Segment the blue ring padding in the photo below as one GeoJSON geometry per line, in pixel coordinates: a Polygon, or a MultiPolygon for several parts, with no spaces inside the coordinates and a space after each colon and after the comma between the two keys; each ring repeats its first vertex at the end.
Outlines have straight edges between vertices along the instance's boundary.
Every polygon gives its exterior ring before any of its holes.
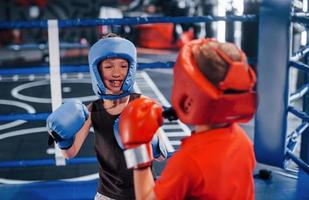
{"type": "Polygon", "coordinates": [[[47,20],[34,20],[32,21],[23,21],[5,22],[1,22],[0,25],[0,29],[5,29],[22,28],[46,28],[48,27],[47,20]]]}
{"type": "MultiPolygon", "coordinates": [[[[31,67],[23,68],[5,69],[0,69],[0,75],[9,75],[28,74],[49,74],[49,67],[47,66],[35,66],[31,67]]],[[[62,73],[79,72],[89,72],[89,66],[87,65],[64,65],[60,67],[60,71],[61,75],[62,73]]]]}
{"type": "Polygon", "coordinates": [[[139,70],[144,69],[148,69],[163,68],[173,68],[173,67],[175,63],[176,62],[154,62],[152,63],[138,63],[137,69],[139,70]]]}
{"type": "Polygon", "coordinates": [[[294,67],[307,73],[309,73],[309,66],[303,63],[295,61],[291,61],[290,60],[289,65],[294,67]]]}
{"type": "MultiPolygon", "coordinates": [[[[6,161],[0,162],[0,168],[19,167],[28,167],[47,166],[55,166],[56,164],[55,160],[53,159],[43,159],[41,160],[28,160],[10,161],[6,161]]],[[[66,164],[70,165],[83,164],[90,164],[97,163],[97,161],[96,157],[80,157],[82,158],[78,158],[66,159],[66,164]]],[[[168,152],[167,157],[168,158],[170,158],[173,154],[173,152],[168,152]]]]}
{"type": "MultiPolygon", "coordinates": [[[[25,167],[44,166],[49,166],[56,165],[56,163],[54,159],[43,159],[41,160],[26,160],[12,161],[8,161],[0,162],[0,168],[17,167],[25,167]]],[[[96,157],[82,157],[80,158],[74,158],[66,160],[66,164],[73,164],[71,165],[80,164],[89,164],[96,163],[97,161],[96,157]]]]}
{"type": "Polygon", "coordinates": [[[10,75],[27,74],[48,74],[49,72],[49,67],[45,66],[40,66],[36,67],[20,68],[22,69],[18,68],[6,69],[0,69],[0,75],[10,75]]]}
{"type": "MultiPolygon", "coordinates": [[[[19,45],[15,44],[7,46],[7,49],[12,50],[18,51],[25,50],[29,50],[44,49],[48,49],[48,44],[42,43],[40,44],[27,44],[19,45]]],[[[68,49],[77,48],[79,49],[84,48],[89,48],[89,45],[86,45],[78,43],[70,43],[60,42],[59,47],[60,45],[60,49],[68,49]]]]}
{"type": "Polygon", "coordinates": [[[286,154],[288,157],[289,158],[293,161],[304,171],[309,175],[309,165],[305,162],[292,153],[291,151],[287,149],[286,154]]]}
{"type": "Polygon", "coordinates": [[[293,114],[299,118],[307,122],[309,122],[309,115],[305,114],[307,113],[305,112],[300,111],[296,109],[294,108],[296,107],[288,106],[288,112],[292,113],[293,114]]]}
{"type": "Polygon", "coordinates": [[[0,121],[13,121],[18,120],[35,121],[43,121],[47,119],[47,117],[52,113],[37,113],[33,114],[12,114],[4,115],[0,115],[0,121]]]}
{"type": "Polygon", "coordinates": [[[3,121],[12,121],[19,120],[34,121],[38,121],[42,120],[43,121],[47,119],[47,117],[52,113],[37,113],[33,114],[27,113],[25,114],[12,114],[4,115],[0,115],[0,122],[3,121]]]}
{"type": "MultiPolygon", "coordinates": [[[[39,74],[48,74],[49,72],[49,67],[47,66],[32,66],[34,67],[21,68],[1,69],[0,70],[0,75],[14,75],[39,74]]],[[[138,63],[137,69],[139,70],[144,69],[167,68],[173,68],[175,62],[155,62],[151,63],[138,63]]],[[[60,74],[65,73],[84,72],[89,72],[89,66],[87,65],[62,65],[60,68],[60,74]]],[[[254,64],[256,63],[254,59],[248,59],[249,64],[254,64]]]]}
{"type": "MultiPolygon", "coordinates": [[[[161,23],[195,23],[202,22],[204,23],[216,21],[228,21],[257,22],[257,15],[245,15],[239,16],[235,15],[223,16],[213,16],[207,15],[209,16],[182,17],[130,17],[124,18],[118,19],[120,18],[98,19],[90,19],[58,20],[58,28],[77,27],[91,26],[108,25],[131,25],[161,23]]],[[[20,29],[27,28],[48,28],[47,20],[39,20],[37,21],[24,21],[4,22],[0,22],[0,29],[11,29],[16,28],[20,29]]]]}
{"type": "MultiPolygon", "coordinates": [[[[36,67],[21,68],[7,69],[0,69],[0,75],[9,75],[28,74],[48,74],[49,72],[49,67],[47,66],[38,66],[36,67]]],[[[87,65],[65,65],[60,67],[60,73],[81,72],[89,72],[89,66],[87,65]]],[[[139,63],[138,65],[138,69],[147,69],[147,68],[151,69],[156,68],[172,68],[174,64],[174,62],[166,62],[168,63],[160,62],[156,62],[152,63],[139,63]]]]}
{"type": "MultiPolygon", "coordinates": [[[[207,16],[184,17],[130,17],[119,19],[115,18],[105,19],[97,19],[93,20],[89,19],[79,20],[80,19],[74,20],[59,20],[58,24],[60,28],[80,26],[86,26],[109,25],[135,25],[142,24],[165,23],[194,23],[201,22],[226,21],[256,21],[257,18],[256,15],[245,15],[239,16],[235,15],[225,16],[212,16],[207,16]]],[[[0,23],[0,27],[1,29],[1,25],[0,23]]]]}

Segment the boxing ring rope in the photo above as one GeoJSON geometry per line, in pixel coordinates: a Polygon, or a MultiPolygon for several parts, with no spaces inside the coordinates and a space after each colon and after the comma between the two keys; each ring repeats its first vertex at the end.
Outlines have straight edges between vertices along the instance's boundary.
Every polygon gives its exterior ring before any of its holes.
{"type": "Polygon", "coordinates": [[[309,73],[309,66],[303,63],[299,62],[291,61],[290,64],[291,65],[294,67],[307,73],[309,73]]]}
{"type": "MultiPolygon", "coordinates": [[[[10,161],[5,161],[0,163],[0,168],[24,167],[28,167],[47,166],[55,166],[56,164],[55,160],[53,159],[42,159],[40,160],[28,160],[10,161]]],[[[66,164],[68,165],[83,164],[90,164],[98,162],[96,161],[98,160],[94,157],[80,157],[78,158],[74,158],[66,160],[66,164]]]]}
{"type": "MultiPolygon", "coordinates": [[[[0,70],[0,75],[16,75],[21,74],[19,75],[34,74],[44,74],[49,73],[49,68],[46,64],[41,66],[33,66],[25,68],[19,69],[21,68],[1,69],[0,70]]],[[[138,63],[138,70],[146,69],[163,68],[172,68],[174,64],[174,62],[154,62],[150,63],[138,63]]],[[[89,66],[87,65],[61,65],[61,74],[64,73],[83,72],[89,72],[89,66]]]]}
{"type": "MultiPolygon", "coordinates": [[[[285,158],[284,163],[284,167],[286,167],[290,158],[293,161],[303,170],[309,175],[309,164],[304,161],[300,158],[294,154],[298,142],[297,138],[305,133],[309,128],[309,115],[305,111],[301,111],[290,105],[287,107],[287,111],[302,120],[302,122],[288,137],[286,148],[285,158]]],[[[294,54],[290,59],[288,67],[294,67],[295,69],[303,71],[305,73],[309,74],[309,66],[301,61],[301,59],[305,58],[309,52],[309,47],[307,43],[306,46],[294,54]]],[[[306,83],[300,87],[297,91],[289,96],[289,101],[290,103],[294,101],[302,98],[308,94],[309,88],[309,83],[306,83]]],[[[309,22],[308,13],[293,13],[291,19],[292,22],[301,23],[305,26],[308,26],[309,22]]]]}
{"type": "Polygon", "coordinates": [[[298,13],[293,13],[291,16],[291,20],[294,22],[303,24],[304,26],[308,26],[309,22],[309,14],[305,12],[296,12],[298,13]]]}
{"type": "MultiPolygon", "coordinates": [[[[289,105],[287,108],[287,111],[302,120],[302,123],[294,130],[292,132],[288,137],[285,156],[284,167],[286,167],[290,158],[293,161],[303,170],[309,175],[309,164],[294,154],[298,141],[297,139],[301,136],[307,131],[308,134],[309,126],[309,116],[305,111],[301,111],[294,107],[289,105]]],[[[302,71],[307,74],[309,74],[309,66],[301,60],[304,59],[308,56],[309,50],[309,44],[307,44],[292,56],[291,56],[288,67],[292,67],[298,70],[302,71]]],[[[297,100],[302,98],[309,93],[309,83],[305,83],[295,92],[289,96],[289,101],[290,103],[297,100]]],[[[309,14],[302,12],[298,12],[293,14],[292,12],[291,21],[296,23],[300,23],[306,27],[308,26],[309,22],[309,14]]]]}
{"type": "MultiPolygon", "coordinates": [[[[45,74],[49,73],[49,67],[46,65],[42,65],[40,66],[33,66],[25,68],[20,69],[20,68],[0,69],[0,75],[19,75],[40,74],[45,74]]],[[[167,61],[169,62],[160,62],[142,63],[138,63],[137,65],[137,70],[150,69],[160,68],[164,69],[173,68],[175,62],[171,61],[167,61]]],[[[84,72],[89,72],[89,66],[87,65],[61,65],[60,73],[63,74],[63,73],[84,72]]],[[[248,58],[248,63],[251,64],[256,64],[256,62],[254,58],[248,58]]],[[[8,67],[3,67],[6,68],[10,68],[8,67]]]]}
{"type": "MultiPolygon", "coordinates": [[[[7,46],[7,49],[10,50],[18,51],[23,50],[29,50],[42,49],[40,50],[48,49],[48,45],[43,43],[39,43],[41,44],[25,44],[21,45],[19,44],[15,44],[7,46]]],[[[89,48],[89,46],[85,44],[75,43],[67,43],[61,42],[60,44],[60,48],[63,49],[70,49],[77,48],[81,49],[82,48],[89,48]]]]}
{"type": "MultiPolygon", "coordinates": [[[[296,108],[292,106],[288,106],[287,111],[291,113],[302,120],[303,121],[288,137],[285,161],[284,162],[285,168],[287,165],[290,158],[293,161],[299,166],[308,174],[309,174],[309,164],[308,164],[294,154],[298,141],[297,140],[298,137],[305,133],[305,132],[309,127],[309,115],[305,112],[297,110],[296,108]]],[[[309,66],[301,62],[300,60],[306,56],[309,51],[309,49],[307,45],[306,47],[301,50],[294,55],[291,59],[289,63],[290,67],[293,67],[306,73],[309,74],[309,66]]],[[[298,89],[295,93],[291,94],[289,99],[290,103],[293,101],[303,98],[307,93],[308,95],[309,87],[309,83],[306,83],[298,89]]]]}
{"type": "Polygon", "coordinates": [[[302,86],[298,89],[297,90],[295,93],[291,94],[289,99],[290,101],[291,102],[292,102],[299,99],[304,97],[304,95],[308,92],[309,88],[309,84],[306,84],[302,86]]]}
{"type": "MultiPolygon", "coordinates": [[[[120,18],[96,19],[80,19],[68,20],[70,19],[62,20],[58,20],[58,28],[81,27],[95,26],[106,25],[138,25],[143,24],[166,23],[199,23],[201,22],[206,23],[220,21],[225,21],[232,22],[230,21],[251,22],[257,22],[257,15],[244,15],[240,16],[236,15],[229,15],[227,16],[207,16],[185,17],[136,17],[124,18],[118,19],[120,18]]],[[[38,28],[48,28],[47,20],[37,20],[35,21],[26,21],[4,22],[0,22],[0,29],[11,29],[15,28],[19,29],[38,28]]]]}
{"type": "MultiPolygon", "coordinates": [[[[55,83],[59,84],[61,83],[60,74],[70,72],[88,72],[88,66],[77,67],[71,66],[60,66],[59,48],[64,47],[59,44],[58,28],[81,27],[107,25],[131,25],[161,23],[197,23],[201,22],[205,23],[219,21],[241,21],[256,22],[258,18],[254,15],[235,16],[231,15],[232,16],[211,16],[189,17],[144,17],[116,19],[100,19],[90,20],[86,19],[66,20],[52,20],[30,21],[0,22],[0,29],[8,29],[47,28],[48,30],[49,45],[39,46],[39,48],[49,48],[49,52],[51,57],[50,60],[55,63],[50,63],[50,68],[44,67],[34,67],[14,70],[10,69],[0,69],[0,75],[32,74],[44,74],[46,73],[55,74],[58,80],[54,81],[51,80],[51,85],[55,83]],[[52,70],[56,70],[56,72],[52,72],[52,70]]],[[[13,167],[20,167],[43,166],[50,165],[79,164],[92,163],[96,162],[96,157],[84,157],[65,160],[64,159],[59,161],[56,154],[56,160],[51,159],[33,160],[8,161],[0,162],[0,168],[13,167]]],[[[0,115],[0,121],[9,121],[21,119],[29,121],[45,120],[50,113],[36,113],[34,114],[20,114],[0,115]]],[[[157,62],[153,63],[138,63],[138,69],[153,68],[172,68],[175,62],[157,62]]],[[[58,100],[54,103],[53,110],[61,104],[61,94],[59,89],[56,90],[58,100]]],[[[25,49],[36,48],[32,45],[28,46],[21,46],[25,49]]],[[[20,46],[12,46],[12,50],[18,50],[20,46]]],[[[57,85],[58,88],[62,86],[57,85]]]]}

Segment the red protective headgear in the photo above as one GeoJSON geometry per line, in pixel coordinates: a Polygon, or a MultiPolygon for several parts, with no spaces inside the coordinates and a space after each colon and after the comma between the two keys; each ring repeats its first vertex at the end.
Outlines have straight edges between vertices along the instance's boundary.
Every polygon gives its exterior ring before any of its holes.
{"type": "Polygon", "coordinates": [[[219,83],[218,87],[214,86],[202,73],[198,67],[192,52],[192,47],[195,45],[202,45],[215,40],[207,39],[199,39],[191,42],[186,45],[180,50],[174,69],[174,80],[172,92],[172,104],[180,120],[185,123],[193,125],[226,123],[229,122],[246,122],[252,118],[256,109],[256,93],[252,90],[255,84],[256,80],[255,74],[251,67],[246,63],[245,55],[240,49],[241,61],[234,61],[230,58],[222,51],[214,46],[213,49],[223,60],[229,64],[226,75],[224,80],[219,83]],[[225,90],[233,90],[238,92],[226,93],[225,90]],[[248,69],[244,66],[248,65],[248,69]]]}

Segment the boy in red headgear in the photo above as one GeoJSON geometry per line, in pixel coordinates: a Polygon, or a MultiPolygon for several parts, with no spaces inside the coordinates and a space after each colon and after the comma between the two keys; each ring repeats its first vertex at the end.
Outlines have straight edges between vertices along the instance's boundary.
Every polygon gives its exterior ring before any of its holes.
{"type": "Polygon", "coordinates": [[[256,81],[254,72],[248,64],[244,53],[233,44],[220,42],[210,39],[201,39],[190,42],[181,49],[174,70],[174,82],[172,92],[172,104],[179,118],[182,122],[195,126],[191,136],[182,140],[181,148],[170,158],[160,178],[154,183],[149,166],[152,162],[150,142],[154,134],[163,121],[162,114],[162,106],[150,99],[140,98],[130,103],[124,110],[120,118],[120,132],[122,141],[126,149],[125,154],[128,168],[134,168],[134,180],[136,199],[211,199],[254,200],[254,188],[253,171],[256,163],[252,143],[244,131],[236,122],[248,122],[254,115],[256,108],[256,94],[253,90],[256,81]]]}

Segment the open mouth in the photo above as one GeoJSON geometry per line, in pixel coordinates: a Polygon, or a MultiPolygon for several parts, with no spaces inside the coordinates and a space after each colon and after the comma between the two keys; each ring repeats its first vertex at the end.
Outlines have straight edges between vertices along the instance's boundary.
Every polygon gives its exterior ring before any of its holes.
{"type": "Polygon", "coordinates": [[[111,86],[114,87],[121,87],[123,82],[123,80],[109,80],[111,86]]]}

